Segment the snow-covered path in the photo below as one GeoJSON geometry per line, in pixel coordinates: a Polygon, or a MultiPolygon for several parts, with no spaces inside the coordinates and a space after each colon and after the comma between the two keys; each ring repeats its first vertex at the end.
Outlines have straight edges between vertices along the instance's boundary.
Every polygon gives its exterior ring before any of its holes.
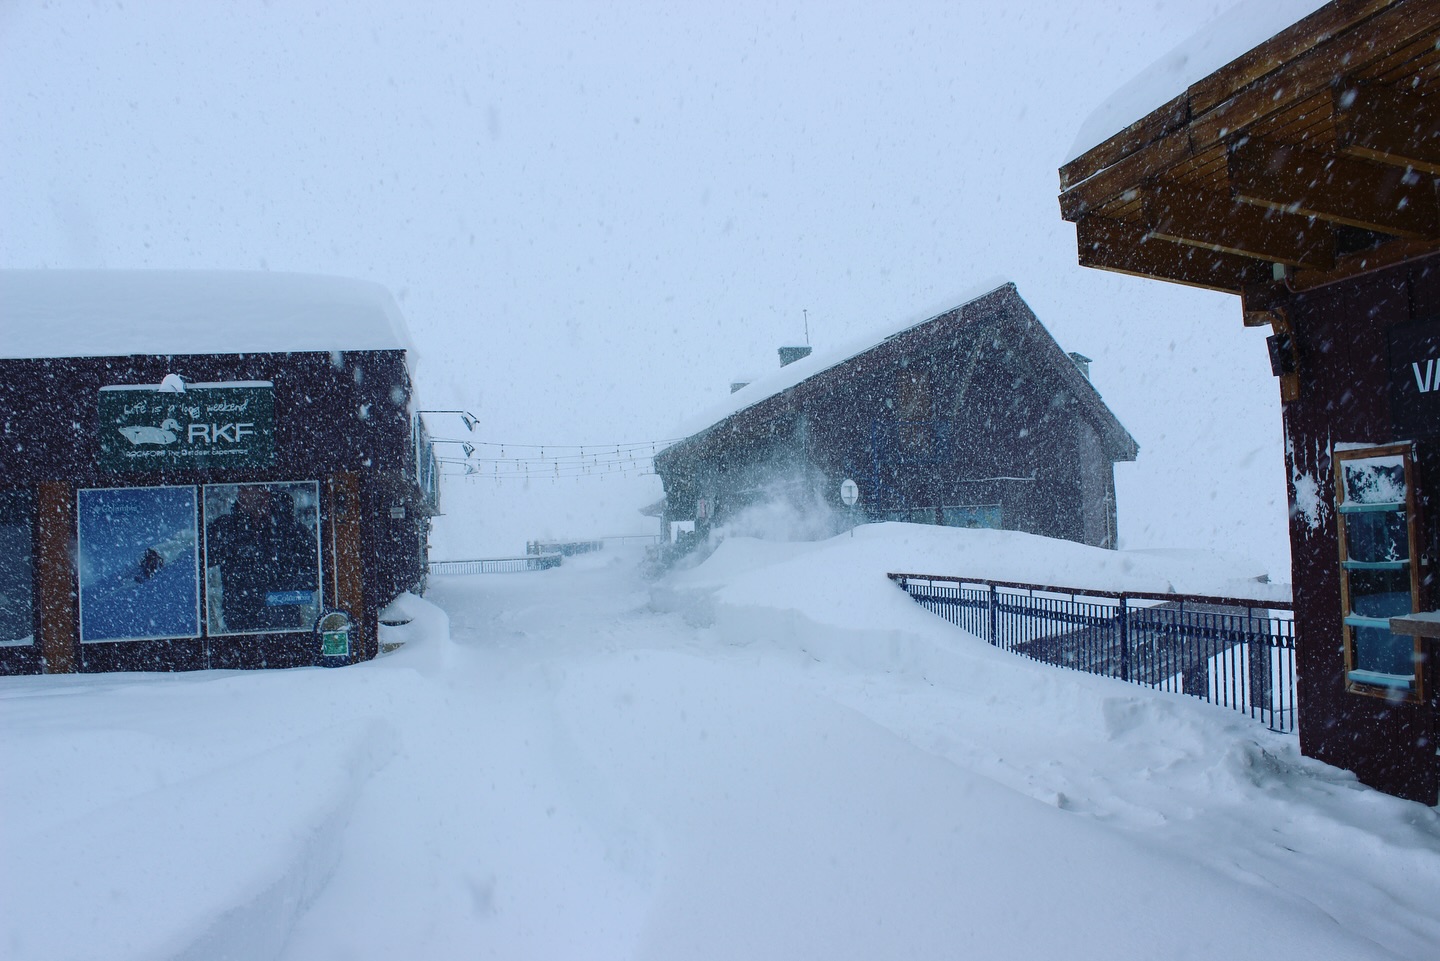
{"type": "Polygon", "coordinates": [[[1363,790],[1339,772],[1296,758],[1293,742],[1205,704],[1030,664],[972,641],[921,611],[858,560],[884,551],[844,538],[821,545],[728,545],[708,564],[652,587],[639,577],[633,555],[601,554],[541,574],[439,579],[395,654],[344,671],[5,679],[0,686],[0,856],[15,869],[0,879],[0,954],[16,958],[1026,958],[1431,958],[1440,934],[1440,822],[1435,811],[1363,790]],[[52,905],[63,900],[79,918],[57,924],[52,905]]]}

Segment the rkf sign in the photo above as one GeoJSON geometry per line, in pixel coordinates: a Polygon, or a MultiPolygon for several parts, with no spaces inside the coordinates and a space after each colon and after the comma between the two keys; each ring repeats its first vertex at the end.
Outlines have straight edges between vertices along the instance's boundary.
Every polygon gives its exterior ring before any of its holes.
{"type": "Polygon", "coordinates": [[[99,391],[99,467],[117,471],[262,467],[274,463],[274,401],[271,381],[185,385],[183,390],[161,389],[151,385],[102,387],[99,391]]]}
{"type": "Polygon", "coordinates": [[[1401,436],[1422,437],[1440,433],[1440,320],[1394,327],[1389,334],[1389,373],[1392,416],[1395,427],[1401,436]]]}

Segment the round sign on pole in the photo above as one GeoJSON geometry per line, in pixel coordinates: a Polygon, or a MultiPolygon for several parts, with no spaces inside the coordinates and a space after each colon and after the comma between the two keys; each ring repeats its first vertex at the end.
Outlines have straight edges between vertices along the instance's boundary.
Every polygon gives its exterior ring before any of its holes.
{"type": "Polygon", "coordinates": [[[843,480],[840,486],[840,493],[841,499],[845,506],[849,507],[855,505],[859,499],[859,491],[858,486],[854,480],[848,478],[843,480]]]}

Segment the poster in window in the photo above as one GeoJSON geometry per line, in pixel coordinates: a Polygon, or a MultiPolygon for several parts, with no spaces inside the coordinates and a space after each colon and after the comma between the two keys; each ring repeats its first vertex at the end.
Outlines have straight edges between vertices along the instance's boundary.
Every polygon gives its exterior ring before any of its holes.
{"type": "Polygon", "coordinates": [[[30,646],[34,644],[33,617],[33,497],[29,490],[0,490],[0,647],[30,646]]]}
{"type": "Polygon", "coordinates": [[[207,633],[212,635],[303,631],[311,628],[320,612],[319,518],[319,487],[317,482],[206,485],[204,492],[206,580],[207,590],[207,633]]]}
{"type": "Polygon", "coordinates": [[[158,487],[144,488],[80,490],[77,495],[78,565],[80,592],[80,628],[82,642],[115,641],[199,636],[199,590],[195,487],[158,487]]]}

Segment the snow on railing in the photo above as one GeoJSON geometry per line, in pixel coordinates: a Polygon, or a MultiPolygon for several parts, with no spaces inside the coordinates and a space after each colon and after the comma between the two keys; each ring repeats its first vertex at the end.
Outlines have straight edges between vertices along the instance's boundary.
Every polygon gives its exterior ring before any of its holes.
{"type": "Polygon", "coordinates": [[[1189,694],[1250,715],[1278,732],[1295,732],[1295,639],[1292,603],[1286,601],[1144,592],[1112,592],[939,575],[890,573],[889,577],[927,610],[1001,648],[1041,662],[1112,677],[1153,688],[1189,694]]]}

